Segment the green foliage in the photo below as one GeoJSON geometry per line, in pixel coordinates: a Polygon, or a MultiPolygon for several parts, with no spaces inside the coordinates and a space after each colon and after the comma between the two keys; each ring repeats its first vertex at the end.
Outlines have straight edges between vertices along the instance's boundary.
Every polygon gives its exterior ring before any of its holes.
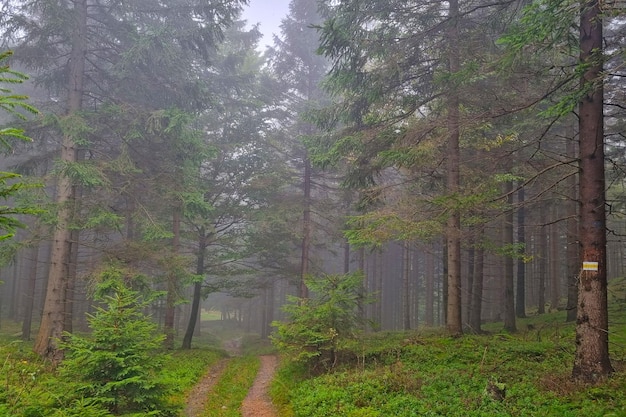
{"type": "MultiPolygon", "coordinates": [[[[4,87],[0,87],[0,109],[4,112],[22,119],[26,119],[21,111],[25,111],[32,114],[37,114],[38,112],[36,108],[26,102],[28,97],[24,95],[15,94],[8,88],[4,87]]],[[[11,51],[0,52],[0,84],[20,84],[29,78],[26,75],[10,69],[9,65],[3,63],[13,55],[11,51]]],[[[0,128],[0,144],[4,146],[6,151],[11,148],[7,140],[8,136],[22,140],[31,141],[29,137],[23,134],[23,130],[10,127],[0,128]]]]}
{"type": "MultiPolygon", "coordinates": [[[[525,416],[576,417],[583,415],[592,417],[621,416],[626,410],[626,400],[622,394],[626,381],[626,375],[621,367],[608,381],[590,388],[570,380],[572,348],[574,337],[574,323],[564,324],[564,311],[521,319],[519,325],[533,329],[513,335],[497,334],[451,338],[418,332],[373,334],[365,336],[351,348],[359,358],[358,366],[344,367],[335,372],[310,378],[300,363],[286,361],[278,372],[273,392],[286,415],[298,417],[345,416],[432,416],[502,417],[525,416]]],[[[611,333],[624,334],[624,310],[611,310],[611,333]]],[[[626,347],[621,341],[612,346],[612,357],[624,358],[626,347]]],[[[620,288],[622,280],[617,280],[616,288],[620,288]]],[[[502,329],[500,322],[493,330],[502,329]]]]}
{"type": "Polygon", "coordinates": [[[559,77],[545,97],[558,94],[548,106],[538,115],[548,118],[556,118],[566,116],[576,109],[581,99],[590,92],[595,90],[605,80],[601,79],[587,80],[583,83],[579,82],[584,76],[590,66],[598,64],[607,59],[601,51],[597,51],[592,58],[586,62],[577,61],[579,46],[577,23],[581,10],[580,2],[572,0],[535,0],[524,8],[518,22],[510,27],[506,34],[497,43],[505,47],[505,52],[499,63],[501,70],[508,72],[515,67],[533,64],[544,67],[545,76],[559,77]]]}
{"type": "Polygon", "coordinates": [[[357,273],[342,275],[325,275],[318,278],[308,277],[306,283],[312,295],[307,299],[291,297],[284,309],[290,320],[286,322],[276,322],[272,324],[278,329],[272,340],[279,350],[296,361],[305,363],[313,370],[334,368],[338,364],[339,358],[339,351],[348,340],[354,339],[364,323],[359,313],[359,306],[367,301],[362,293],[362,273],[357,273]]]}
{"type": "Polygon", "coordinates": [[[82,225],[82,228],[89,228],[106,227],[115,228],[119,229],[124,223],[124,217],[108,210],[101,206],[95,206],[89,211],[89,215],[86,220],[82,225]]]}
{"type": "Polygon", "coordinates": [[[572,0],[537,0],[532,2],[524,8],[519,21],[510,28],[507,34],[498,40],[498,44],[505,46],[507,53],[503,59],[504,68],[510,69],[512,66],[524,63],[526,58],[531,58],[539,53],[562,54],[572,57],[576,52],[578,43],[573,25],[579,12],[580,2],[572,0]]]}
{"type": "MultiPolygon", "coordinates": [[[[40,375],[43,371],[42,363],[28,355],[24,350],[23,341],[9,341],[4,339],[0,341],[0,353],[2,356],[2,363],[0,367],[0,375],[3,381],[0,387],[0,415],[20,415],[21,412],[29,408],[34,409],[39,407],[24,404],[27,400],[37,396],[33,391],[40,382],[40,375]]],[[[2,327],[7,327],[4,323],[2,327]]]]}
{"type": "Polygon", "coordinates": [[[87,147],[90,145],[89,136],[94,132],[94,128],[90,124],[90,122],[87,117],[79,112],[72,112],[72,113],[59,118],[55,118],[56,123],[65,136],[71,137],[73,143],[82,147],[87,147]]]}
{"type": "Polygon", "coordinates": [[[160,376],[161,383],[171,388],[168,397],[168,402],[172,407],[182,410],[186,406],[187,394],[193,387],[206,373],[208,369],[216,364],[219,360],[224,358],[225,352],[215,349],[186,349],[176,351],[164,358],[164,362],[160,372],[160,376]]]}
{"type": "Polygon", "coordinates": [[[145,415],[167,415],[163,410],[163,399],[167,391],[164,385],[157,380],[156,373],[163,361],[163,356],[158,352],[164,337],[157,330],[157,326],[142,311],[153,301],[151,296],[146,297],[129,287],[127,273],[118,267],[111,266],[101,274],[102,282],[96,287],[95,298],[105,305],[96,308],[95,314],[88,316],[92,334],[85,337],[74,334],[67,334],[63,347],[66,351],[66,358],[63,362],[60,371],[61,376],[70,381],[74,381],[77,398],[85,398],[103,406],[114,413],[141,412],[145,415]]]}
{"type": "MultiPolygon", "coordinates": [[[[24,417],[110,417],[121,414],[112,412],[99,399],[87,397],[76,391],[79,373],[71,378],[61,377],[55,369],[32,352],[28,342],[16,341],[4,334],[0,334],[0,357],[4,358],[0,364],[0,404],[0,416],[24,417]]],[[[167,386],[168,390],[162,397],[163,405],[159,407],[163,414],[176,415],[175,411],[185,408],[188,393],[210,367],[225,356],[224,351],[217,349],[195,349],[174,352],[170,355],[154,357],[161,360],[161,366],[154,370],[154,378],[163,386],[167,386]]],[[[2,330],[8,333],[14,333],[20,328],[10,322],[4,322],[2,330]]],[[[148,411],[122,413],[123,417],[151,415],[148,411]]],[[[111,294],[109,288],[102,291],[111,294]]]]}
{"type": "MultiPolygon", "coordinates": [[[[40,212],[38,208],[28,205],[14,205],[10,206],[0,205],[0,241],[11,238],[14,234],[16,229],[24,226],[15,216],[23,214],[34,215],[40,212]]],[[[5,112],[23,119],[26,117],[19,110],[36,114],[37,110],[26,102],[27,96],[13,94],[9,88],[0,87],[0,108],[5,112]]],[[[30,185],[20,180],[21,176],[17,174],[8,172],[0,172],[0,198],[4,200],[15,197],[21,190],[38,185],[30,185]]],[[[0,84],[20,84],[29,77],[18,72],[11,70],[9,66],[2,63],[12,55],[11,51],[0,53],[0,84]]],[[[32,140],[25,135],[23,130],[10,127],[0,128],[0,143],[6,150],[10,150],[11,146],[7,139],[14,138],[27,141],[32,140]]]]}
{"type": "Polygon", "coordinates": [[[385,243],[395,240],[413,240],[417,239],[428,240],[437,236],[441,233],[443,226],[442,222],[438,219],[417,221],[405,218],[397,213],[387,212],[382,213],[374,211],[372,212],[350,217],[347,222],[348,229],[345,234],[351,244],[358,247],[363,246],[373,246],[378,247],[385,243]]]}
{"type": "Polygon", "coordinates": [[[56,168],[61,171],[62,175],[71,179],[73,183],[82,185],[86,187],[93,187],[104,186],[108,184],[108,180],[100,169],[93,164],[82,162],[72,162],[70,163],[66,162],[61,166],[56,168]]]}
{"type": "Polygon", "coordinates": [[[69,405],[59,408],[58,408],[52,412],[51,417],[83,417],[87,416],[92,417],[113,417],[113,415],[105,408],[100,404],[98,400],[91,398],[88,399],[81,398],[73,400],[69,405]]]}

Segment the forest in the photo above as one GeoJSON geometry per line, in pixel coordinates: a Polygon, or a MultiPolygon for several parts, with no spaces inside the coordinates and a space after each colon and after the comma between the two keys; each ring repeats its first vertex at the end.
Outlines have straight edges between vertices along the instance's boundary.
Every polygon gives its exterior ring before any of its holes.
{"type": "Polygon", "coordinates": [[[258,373],[269,372],[273,416],[626,416],[626,175],[625,3],[618,0],[292,0],[271,45],[261,49],[259,27],[241,16],[249,0],[6,0],[0,4],[0,341],[0,416],[266,416],[239,407],[258,373]],[[197,411],[191,408],[193,392],[206,372],[221,372],[197,411]]]}

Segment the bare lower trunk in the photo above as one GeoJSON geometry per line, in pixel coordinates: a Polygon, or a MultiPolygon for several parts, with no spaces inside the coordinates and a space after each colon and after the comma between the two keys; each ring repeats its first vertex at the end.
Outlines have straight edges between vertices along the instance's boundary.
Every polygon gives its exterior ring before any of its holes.
{"type": "MultiPolygon", "coordinates": [[[[567,217],[566,226],[567,246],[566,253],[567,263],[566,267],[567,283],[567,308],[566,322],[572,322],[576,320],[576,316],[578,292],[579,249],[578,241],[578,230],[577,207],[576,201],[577,195],[576,189],[577,185],[577,175],[570,175],[567,181],[568,187],[568,194],[572,200],[567,202],[567,217]]],[[[574,140],[568,140],[566,151],[569,159],[574,159],[576,154],[576,146],[574,140]]]]}
{"type": "MultiPolygon", "coordinates": [[[[193,289],[192,302],[189,321],[183,340],[182,347],[184,349],[191,349],[191,344],[199,315],[200,309],[201,296],[202,282],[194,282],[193,289]]],[[[196,275],[203,276],[205,272],[204,270],[207,242],[207,238],[204,229],[200,231],[198,241],[198,251],[196,263],[196,275]]]]}
{"type": "Polygon", "coordinates": [[[31,250],[31,254],[29,273],[27,287],[23,297],[24,313],[24,318],[22,324],[22,340],[30,340],[31,334],[32,318],[33,314],[36,285],[39,257],[39,244],[36,244],[31,250]]]}
{"type": "Polygon", "coordinates": [[[580,236],[582,269],[579,282],[576,336],[576,350],[573,369],[573,377],[584,382],[596,382],[605,378],[613,371],[610,361],[608,345],[609,340],[607,297],[606,233],[604,150],[603,107],[603,90],[601,81],[602,73],[602,13],[599,1],[583,2],[580,30],[581,53],[580,62],[589,65],[581,82],[583,88],[591,86],[579,104],[580,161],[581,167],[579,195],[581,200],[580,221],[580,236]]]}
{"type": "MultiPolygon", "coordinates": [[[[516,299],[515,308],[517,318],[522,318],[526,317],[526,261],[522,258],[517,258],[517,264],[516,299]]],[[[517,240],[525,254],[527,252],[526,243],[525,220],[525,208],[524,210],[525,192],[522,185],[517,192],[519,206],[517,214],[517,240]]]]}
{"type": "Polygon", "coordinates": [[[299,296],[302,298],[308,298],[308,290],[305,280],[309,272],[311,237],[311,162],[308,156],[305,156],[304,165],[305,165],[303,182],[304,190],[303,229],[303,234],[301,246],[301,266],[300,277],[299,296]]]}
{"type": "MultiPolygon", "coordinates": [[[[168,349],[173,349],[174,345],[176,307],[176,303],[178,298],[178,280],[177,271],[173,270],[167,274],[167,288],[164,323],[165,337],[164,346],[168,349]]],[[[172,252],[175,257],[179,251],[180,233],[180,227],[181,215],[179,207],[175,207],[173,214],[173,231],[172,252]]]]}
{"type": "Polygon", "coordinates": [[[410,250],[408,242],[403,242],[403,270],[402,274],[403,280],[403,326],[404,330],[410,330],[411,326],[410,285],[410,250]]]}
{"type": "MultiPolygon", "coordinates": [[[[542,226],[540,229],[540,235],[539,239],[540,253],[544,254],[539,258],[538,297],[538,314],[545,314],[545,284],[547,272],[547,258],[545,255],[548,249],[547,230],[547,226],[542,226]]],[[[546,221],[545,210],[543,206],[541,210],[542,216],[542,221],[546,221]]]]}
{"type": "Polygon", "coordinates": [[[474,273],[473,285],[471,291],[471,298],[472,296],[471,304],[472,308],[469,317],[469,326],[474,333],[481,333],[482,331],[481,326],[482,304],[484,273],[484,248],[482,242],[483,234],[483,230],[481,229],[480,233],[476,240],[479,242],[475,252],[474,273]]]}
{"type": "MultiPolygon", "coordinates": [[[[447,256],[448,272],[448,298],[447,303],[446,326],[449,333],[453,335],[462,335],[461,259],[460,234],[461,225],[460,218],[460,212],[454,200],[458,197],[460,186],[459,108],[459,97],[455,88],[451,88],[448,92],[448,129],[447,162],[447,191],[451,200],[446,232],[448,252],[447,256]]],[[[457,0],[451,0],[449,4],[450,26],[448,33],[449,48],[448,55],[450,73],[454,74],[459,71],[458,28],[459,5],[457,0]]]]}
{"type": "MultiPolygon", "coordinates": [[[[506,254],[504,261],[504,310],[504,329],[509,332],[516,332],[516,321],[514,295],[514,263],[512,254],[506,254]]],[[[507,182],[505,188],[507,195],[507,201],[509,206],[509,210],[505,216],[504,221],[505,223],[503,228],[504,238],[504,244],[512,248],[513,242],[514,231],[513,222],[514,218],[512,209],[513,197],[513,186],[512,182],[507,182]]]]}
{"type": "MultiPolygon", "coordinates": [[[[58,209],[56,229],[53,236],[51,260],[43,312],[39,331],[34,346],[34,351],[56,363],[62,359],[63,353],[58,345],[64,330],[67,279],[69,275],[69,263],[71,239],[71,224],[75,198],[73,185],[69,177],[60,172],[57,182],[56,195],[56,201],[58,209]]],[[[69,64],[67,113],[72,114],[81,110],[84,84],[84,78],[87,24],[87,5],[86,0],[78,0],[74,2],[76,19],[69,64]]],[[[74,138],[67,134],[63,138],[60,161],[65,164],[71,164],[77,162],[77,153],[74,138]]]]}
{"type": "MultiPolygon", "coordinates": [[[[556,311],[559,309],[560,295],[560,285],[561,275],[560,268],[562,263],[557,260],[561,259],[560,246],[560,232],[558,223],[552,223],[549,227],[549,245],[550,275],[550,311],[556,311]]],[[[553,222],[560,218],[560,214],[558,208],[552,205],[551,209],[553,222]]]]}

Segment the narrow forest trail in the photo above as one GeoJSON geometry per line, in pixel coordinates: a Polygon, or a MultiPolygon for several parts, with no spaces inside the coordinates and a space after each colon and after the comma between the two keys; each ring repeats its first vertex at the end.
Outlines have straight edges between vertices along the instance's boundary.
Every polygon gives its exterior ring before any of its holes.
{"type": "Polygon", "coordinates": [[[222,359],[208,371],[206,375],[194,386],[187,399],[187,404],[184,413],[184,417],[197,417],[201,416],[206,405],[207,397],[210,391],[217,382],[227,366],[228,359],[222,359]]]}
{"type": "MultiPolygon", "coordinates": [[[[268,392],[269,387],[278,365],[278,360],[276,356],[272,355],[264,355],[259,357],[260,361],[260,366],[254,382],[241,406],[242,417],[277,417],[277,413],[270,399],[268,392]]],[[[202,416],[206,406],[209,394],[224,372],[230,359],[223,359],[215,365],[211,367],[207,373],[196,385],[190,393],[187,399],[187,405],[184,412],[184,417],[198,417],[202,416]]],[[[225,346],[226,350],[233,356],[240,354],[240,348],[238,343],[227,343],[225,346]]]]}
{"type": "Polygon", "coordinates": [[[277,413],[269,397],[268,390],[272,379],[276,370],[278,362],[277,357],[272,355],[260,356],[261,364],[257,376],[249,392],[242,405],[242,417],[277,417],[277,413]]]}

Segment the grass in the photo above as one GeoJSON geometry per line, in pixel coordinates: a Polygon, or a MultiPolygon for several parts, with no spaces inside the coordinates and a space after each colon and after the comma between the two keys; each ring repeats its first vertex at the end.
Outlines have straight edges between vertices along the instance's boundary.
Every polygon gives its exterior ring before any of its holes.
{"type": "Polygon", "coordinates": [[[586,386],[572,381],[570,377],[574,355],[574,323],[565,323],[565,312],[561,311],[519,319],[517,334],[507,334],[502,331],[502,322],[484,326],[489,334],[452,338],[433,332],[380,333],[365,336],[351,347],[352,355],[345,353],[346,362],[334,372],[314,376],[300,364],[284,363],[272,387],[272,397],[281,410],[281,417],[364,417],[403,416],[516,417],[622,417],[626,415],[626,298],[613,285],[610,308],[611,356],[616,372],[608,381],[594,386],[586,386]]]}
{"type": "MultiPolygon", "coordinates": [[[[0,416],[23,417],[64,416],[82,415],[68,412],[77,405],[66,399],[73,388],[71,382],[60,379],[48,362],[43,361],[32,352],[32,342],[26,342],[16,339],[13,327],[17,327],[16,323],[3,322],[3,331],[0,335],[0,416]]],[[[168,411],[182,410],[185,404],[187,394],[195,384],[205,373],[209,367],[225,356],[225,352],[214,348],[205,349],[177,350],[168,355],[157,378],[171,389],[166,402],[168,411]]],[[[96,416],[88,412],[84,416],[96,416]]]]}
{"type": "Polygon", "coordinates": [[[206,372],[212,366],[219,360],[225,356],[224,352],[210,349],[177,350],[171,354],[164,365],[162,373],[162,382],[172,389],[169,401],[175,409],[183,409],[186,403],[187,394],[206,372]]]}
{"type": "MultiPolygon", "coordinates": [[[[313,375],[300,364],[283,362],[272,387],[271,394],[283,417],[319,417],[323,416],[352,417],[413,416],[514,417],[626,417],[626,279],[613,281],[609,291],[611,356],[616,372],[607,382],[594,386],[579,385],[570,379],[574,353],[574,324],[565,322],[565,312],[561,311],[519,319],[517,334],[507,334],[502,331],[502,322],[483,326],[488,334],[449,338],[437,330],[414,332],[381,332],[367,335],[345,348],[343,365],[331,373],[313,375]],[[494,395],[494,387],[505,391],[505,395],[494,395]]],[[[226,355],[219,348],[221,336],[241,338],[244,356],[231,358],[223,375],[212,391],[203,417],[238,417],[240,406],[255,378],[259,367],[258,354],[272,352],[273,348],[257,337],[215,326],[214,332],[205,332],[196,342],[213,347],[170,352],[158,378],[172,388],[166,402],[172,410],[182,410],[188,393],[209,367],[226,355]]],[[[32,343],[18,340],[19,325],[4,321],[0,338],[0,416],[25,417],[97,415],[93,414],[69,414],[62,409],[76,407],[64,399],[72,388],[71,382],[60,380],[51,366],[32,353],[32,343]]]]}
{"type": "Polygon", "coordinates": [[[259,358],[255,356],[244,356],[231,358],[222,376],[209,394],[206,408],[201,417],[238,417],[241,415],[239,410],[241,405],[253,383],[259,368],[260,364],[259,358]]]}

